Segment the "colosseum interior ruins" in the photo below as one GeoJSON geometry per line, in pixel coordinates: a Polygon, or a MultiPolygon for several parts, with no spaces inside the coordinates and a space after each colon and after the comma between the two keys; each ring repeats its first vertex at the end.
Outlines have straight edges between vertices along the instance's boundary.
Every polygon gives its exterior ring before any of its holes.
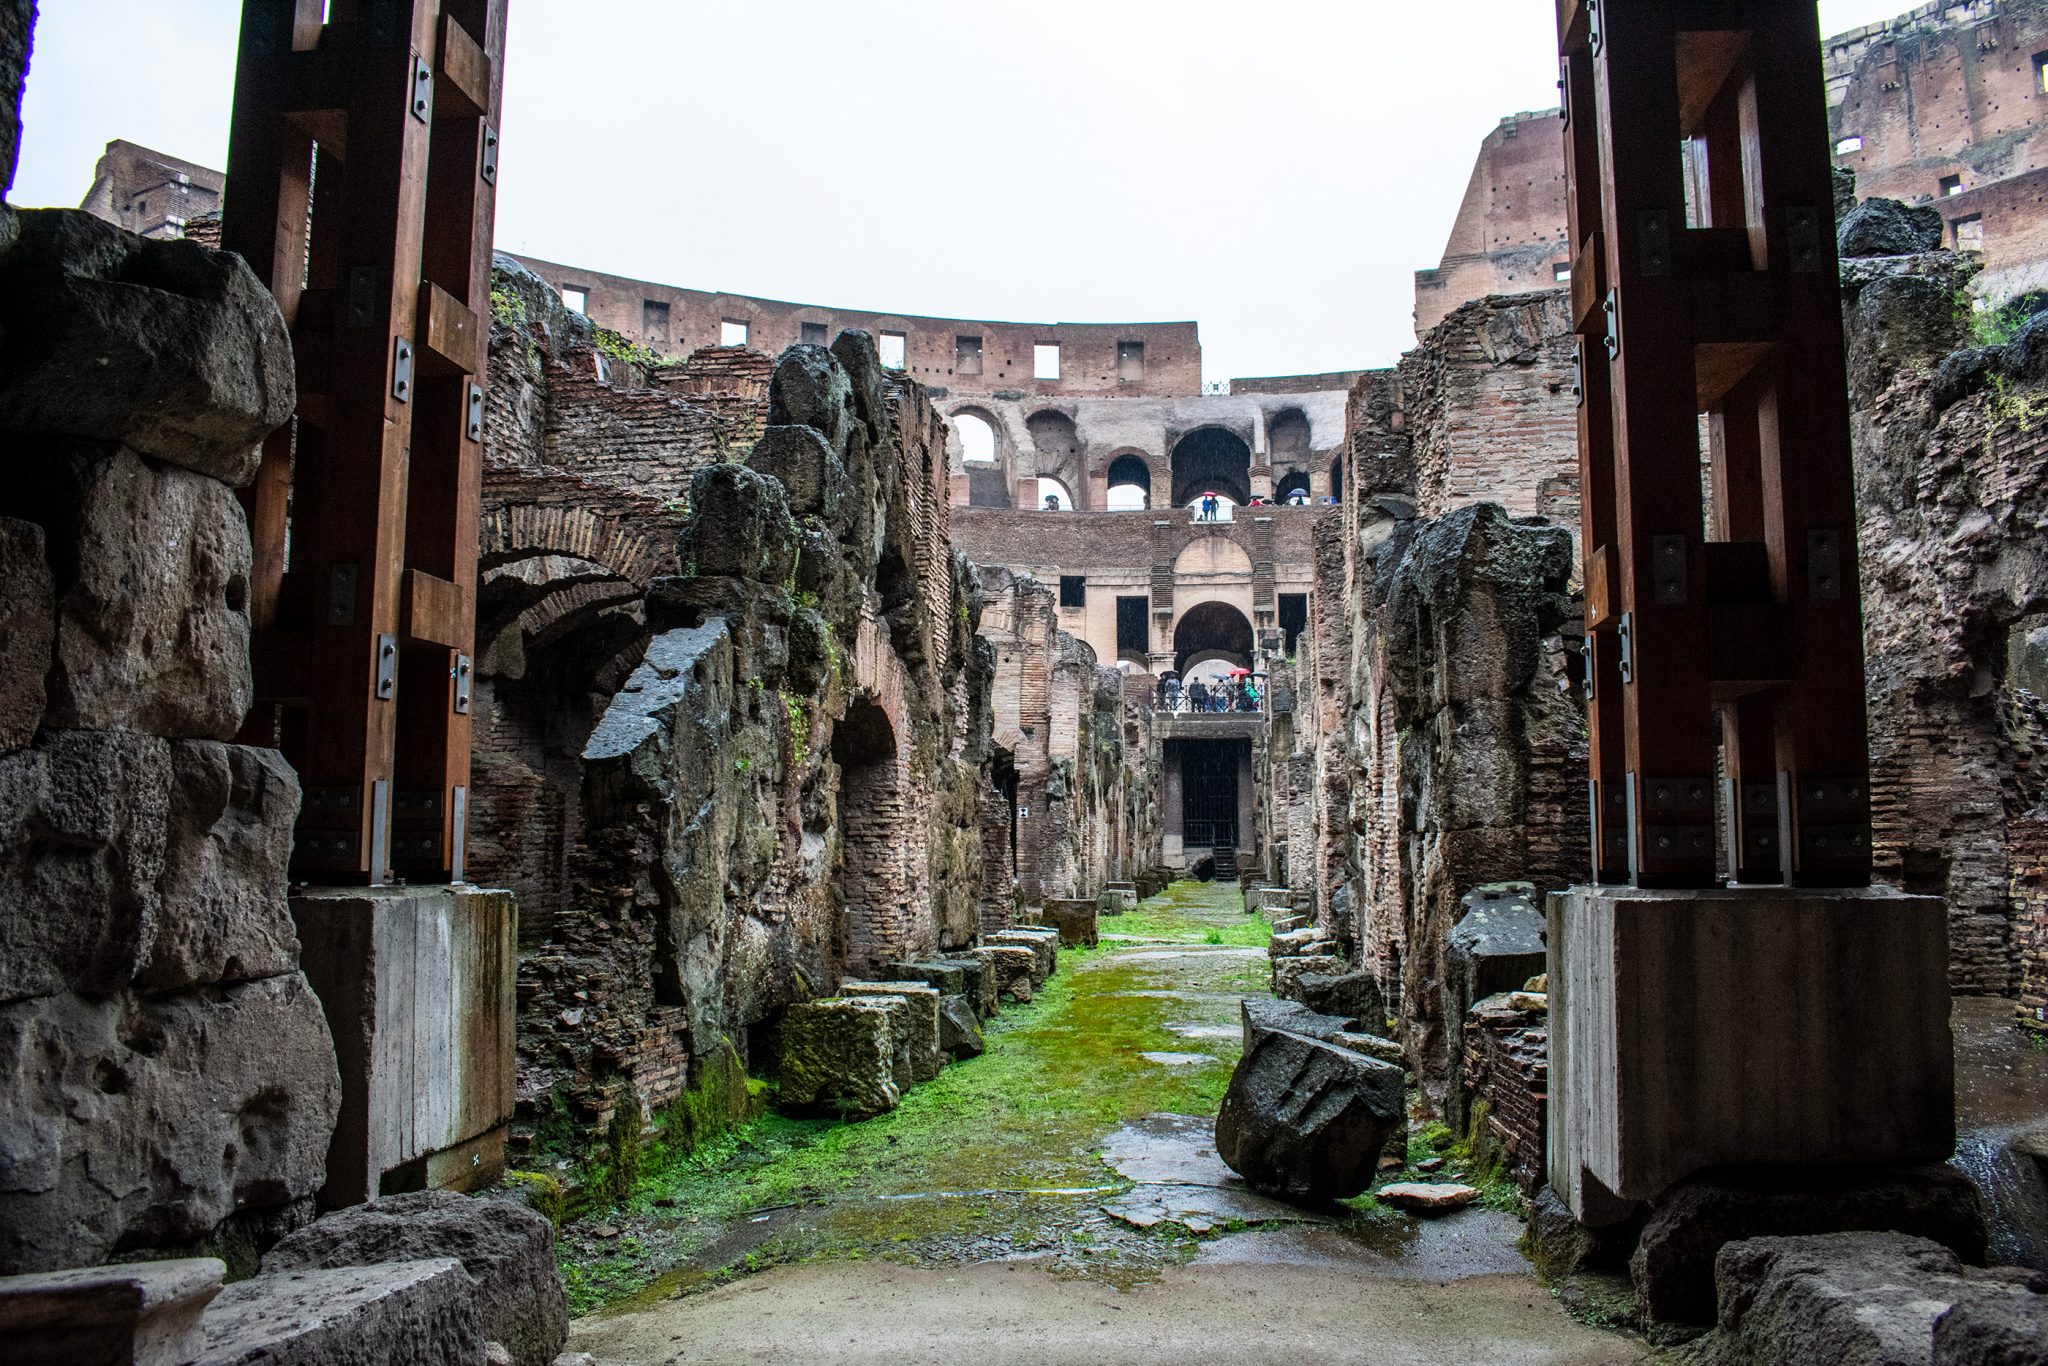
{"type": "MultiPolygon", "coordinates": [[[[499,247],[499,143],[506,105],[564,97],[505,77],[526,0],[221,0],[233,12],[232,113],[215,165],[111,140],[78,206],[0,208],[0,1356],[21,1363],[513,1363],[524,1366],[730,1361],[2048,1363],[2048,0],[1944,0],[1827,38],[1806,0],[1556,0],[1559,106],[1506,115],[1482,139],[1439,264],[1413,272],[1414,345],[1389,367],[1215,379],[1196,321],[1041,323],[851,310],[673,285],[499,247]]],[[[11,190],[40,64],[37,0],[0,0],[0,191],[11,190]]],[[[870,131],[821,121],[805,156],[871,156],[870,131]]]]}

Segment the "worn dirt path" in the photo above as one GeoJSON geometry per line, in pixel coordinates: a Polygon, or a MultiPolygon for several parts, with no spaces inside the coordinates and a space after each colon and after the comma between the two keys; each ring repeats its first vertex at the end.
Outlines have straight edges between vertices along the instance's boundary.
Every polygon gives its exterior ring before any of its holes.
{"type": "MultiPolygon", "coordinates": [[[[989,1052],[913,1092],[897,1113],[802,1140],[809,1145],[690,1178],[760,1189],[760,1211],[717,1219],[717,1239],[620,1305],[575,1321],[570,1346],[603,1366],[736,1361],[1131,1363],[1165,1362],[1618,1363],[1642,1359],[1640,1343],[1570,1321],[1513,1248],[1520,1226],[1510,1214],[1478,1207],[1424,1223],[1362,1201],[1324,1210],[1297,1210],[1252,1195],[1216,1160],[1208,1124],[1239,1050],[1238,1001],[1264,983],[1263,926],[1244,917],[1235,889],[1183,883],[1126,918],[1106,920],[1103,950],[1064,956],[1054,988],[1032,1009],[1006,1011],[990,1032],[989,1052]]],[[[713,1236],[712,1221],[679,1213],[708,1206],[692,1185],[677,1185],[677,1218],[695,1244],[713,1236]]],[[[657,1243],[662,1208],[654,1208],[628,1234],[657,1243]]]]}

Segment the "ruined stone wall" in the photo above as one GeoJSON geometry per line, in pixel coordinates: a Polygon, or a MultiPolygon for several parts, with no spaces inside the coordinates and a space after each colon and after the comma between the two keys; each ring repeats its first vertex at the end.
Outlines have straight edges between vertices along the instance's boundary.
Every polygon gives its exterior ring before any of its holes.
{"type": "Polygon", "coordinates": [[[1969,348],[1956,305],[1971,263],[1949,253],[1846,261],[1844,275],[1861,526],[1866,654],[1873,762],[1873,818],[1877,876],[1912,891],[1944,895],[1950,908],[1951,981],[1958,991],[2009,994],[2040,969],[2027,963],[2035,900],[2032,822],[2042,814],[2043,697],[2048,695],[2048,496],[2048,448],[2040,416],[2048,410],[2048,323],[2038,315],[2002,348],[1969,348]]]}
{"type": "Polygon", "coordinates": [[[1559,266],[1568,268],[1575,253],[1567,239],[1564,161],[1559,110],[1551,109],[1506,116],[1484,139],[1439,266],[1415,272],[1415,331],[1422,339],[1449,314],[1467,302],[1489,296],[1551,289],[1559,266]]]}
{"type": "MultiPolygon", "coordinates": [[[[277,307],[242,260],[181,241],[148,241],[80,212],[0,210],[0,444],[10,459],[0,498],[0,1154],[0,1275],[204,1250],[236,1259],[311,1217],[341,1096],[328,1024],[305,978],[285,891],[299,780],[275,751],[234,743],[251,701],[248,529],[233,490],[254,478],[260,442],[296,405],[292,353],[277,307]]],[[[11,177],[30,6],[0,2],[0,187],[11,177]]]]}
{"type": "Polygon", "coordinates": [[[1419,511],[1432,518],[1475,501],[1499,502],[1514,516],[1541,516],[1555,524],[1577,528],[1579,511],[1575,355],[1566,290],[1547,290],[1542,293],[1481,299],[1455,309],[1399,366],[1407,432],[1411,436],[1419,511]]]}

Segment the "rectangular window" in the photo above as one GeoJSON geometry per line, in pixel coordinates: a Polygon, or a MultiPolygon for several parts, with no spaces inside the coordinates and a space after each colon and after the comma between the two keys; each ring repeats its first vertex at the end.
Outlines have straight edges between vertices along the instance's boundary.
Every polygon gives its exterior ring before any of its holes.
{"type": "Polygon", "coordinates": [[[1290,658],[1296,654],[1298,638],[1307,622],[1307,594],[1282,594],[1277,595],[1278,623],[1285,636],[1285,652],[1290,658]]]}
{"type": "Polygon", "coordinates": [[[827,327],[824,323],[814,322],[805,322],[800,325],[800,340],[802,344],[822,346],[828,345],[827,338],[827,327]]]}
{"type": "Polygon", "coordinates": [[[1942,197],[1948,197],[1962,194],[1965,188],[1960,175],[1949,175],[1941,178],[1939,182],[1939,192],[1942,197]]]}
{"type": "Polygon", "coordinates": [[[721,321],[720,338],[720,345],[724,347],[744,346],[748,344],[750,328],[748,321],[725,319],[721,321]]]}
{"type": "Polygon", "coordinates": [[[670,339],[670,304],[654,300],[643,300],[642,337],[649,343],[668,343],[670,339]]]}
{"type": "Polygon", "coordinates": [[[1128,654],[1143,657],[1149,652],[1149,597],[1141,596],[1119,596],[1116,600],[1117,622],[1117,649],[1120,656],[1128,654]]]}
{"type": "Polygon", "coordinates": [[[956,373],[960,375],[978,375],[982,374],[983,356],[982,338],[978,336],[956,336],[956,373]]]}
{"type": "Polygon", "coordinates": [[[1956,250],[1982,253],[1985,249],[1982,214],[1956,219],[1953,225],[1954,246],[1956,250]]]}
{"type": "Polygon", "coordinates": [[[1567,284],[1571,281],[1572,267],[1569,262],[1558,262],[1553,264],[1552,270],[1554,283],[1561,284],[1567,284]]]}
{"type": "Polygon", "coordinates": [[[2032,59],[2037,90],[2048,92],[2048,52],[2035,53],[2032,59]]]}
{"type": "Polygon", "coordinates": [[[561,295],[564,305],[569,311],[580,314],[587,314],[588,291],[586,287],[564,284],[561,288],[561,295]]]}
{"type": "Polygon", "coordinates": [[[1141,382],[1144,377],[1144,345],[1142,341],[1119,341],[1117,345],[1117,376],[1120,382],[1141,382]]]}
{"type": "Polygon", "coordinates": [[[1857,135],[1850,135],[1842,138],[1835,143],[1834,154],[1839,157],[1859,152],[1863,147],[1863,139],[1857,135]]]}
{"type": "Polygon", "coordinates": [[[1056,343],[1036,343],[1033,348],[1034,378],[1038,380],[1058,380],[1060,376],[1060,346],[1056,343]]]}
{"type": "Polygon", "coordinates": [[[880,334],[879,341],[880,360],[884,368],[893,371],[901,371],[906,368],[907,346],[906,334],[886,331],[880,334]]]}
{"type": "Polygon", "coordinates": [[[1085,605],[1085,577],[1063,575],[1060,579],[1060,607],[1065,608],[1078,608],[1085,605]]]}

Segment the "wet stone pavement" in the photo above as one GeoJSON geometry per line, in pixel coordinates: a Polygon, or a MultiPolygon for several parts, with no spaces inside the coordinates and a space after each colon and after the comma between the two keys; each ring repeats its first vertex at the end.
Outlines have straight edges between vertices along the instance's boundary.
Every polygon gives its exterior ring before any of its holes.
{"type": "MultiPolygon", "coordinates": [[[[942,1285],[1000,1281],[999,1299],[1014,1308],[1044,1287],[994,1275],[993,1268],[1027,1266],[1050,1282],[1095,1284],[1075,1305],[1142,1289],[1149,1307],[1187,1292],[1175,1287],[1269,1269],[1316,1268],[1426,1287],[1482,1278],[1538,1331],[1592,1352],[1526,1360],[1631,1360],[1636,1350],[1622,1339],[1570,1324],[1513,1247],[1522,1226],[1512,1214],[1481,1206],[1423,1221],[1362,1200],[1306,1210],[1250,1192],[1214,1153],[1212,1122],[1241,1046],[1240,1001],[1269,992],[1265,921],[1244,913],[1235,887],[1183,882],[1124,916],[1104,919],[1099,949],[1061,952],[1059,971],[1030,1007],[1007,1006],[988,1031],[988,1052],[907,1093],[898,1111],[853,1125],[768,1117],[740,1138],[683,1166],[605,1224],[577,1223],[563,1233],[563,1263],[578,1310],[602,1309],[578,1321],[572,1345],[600,1362],[705,1358],[653,1350],[731,1325],[738,1304],[776,1304],[784,1285],[798,1315],[830,1284],[866,1289],[885,1266],[946,1270],[942,1285]]],[[[924,1359],[897,1333],[874,1355],[899,1361],[924,1359]]],[[[818,1341],[789,1341],[786,1349],[817,1354],[818,1341]]]]}

